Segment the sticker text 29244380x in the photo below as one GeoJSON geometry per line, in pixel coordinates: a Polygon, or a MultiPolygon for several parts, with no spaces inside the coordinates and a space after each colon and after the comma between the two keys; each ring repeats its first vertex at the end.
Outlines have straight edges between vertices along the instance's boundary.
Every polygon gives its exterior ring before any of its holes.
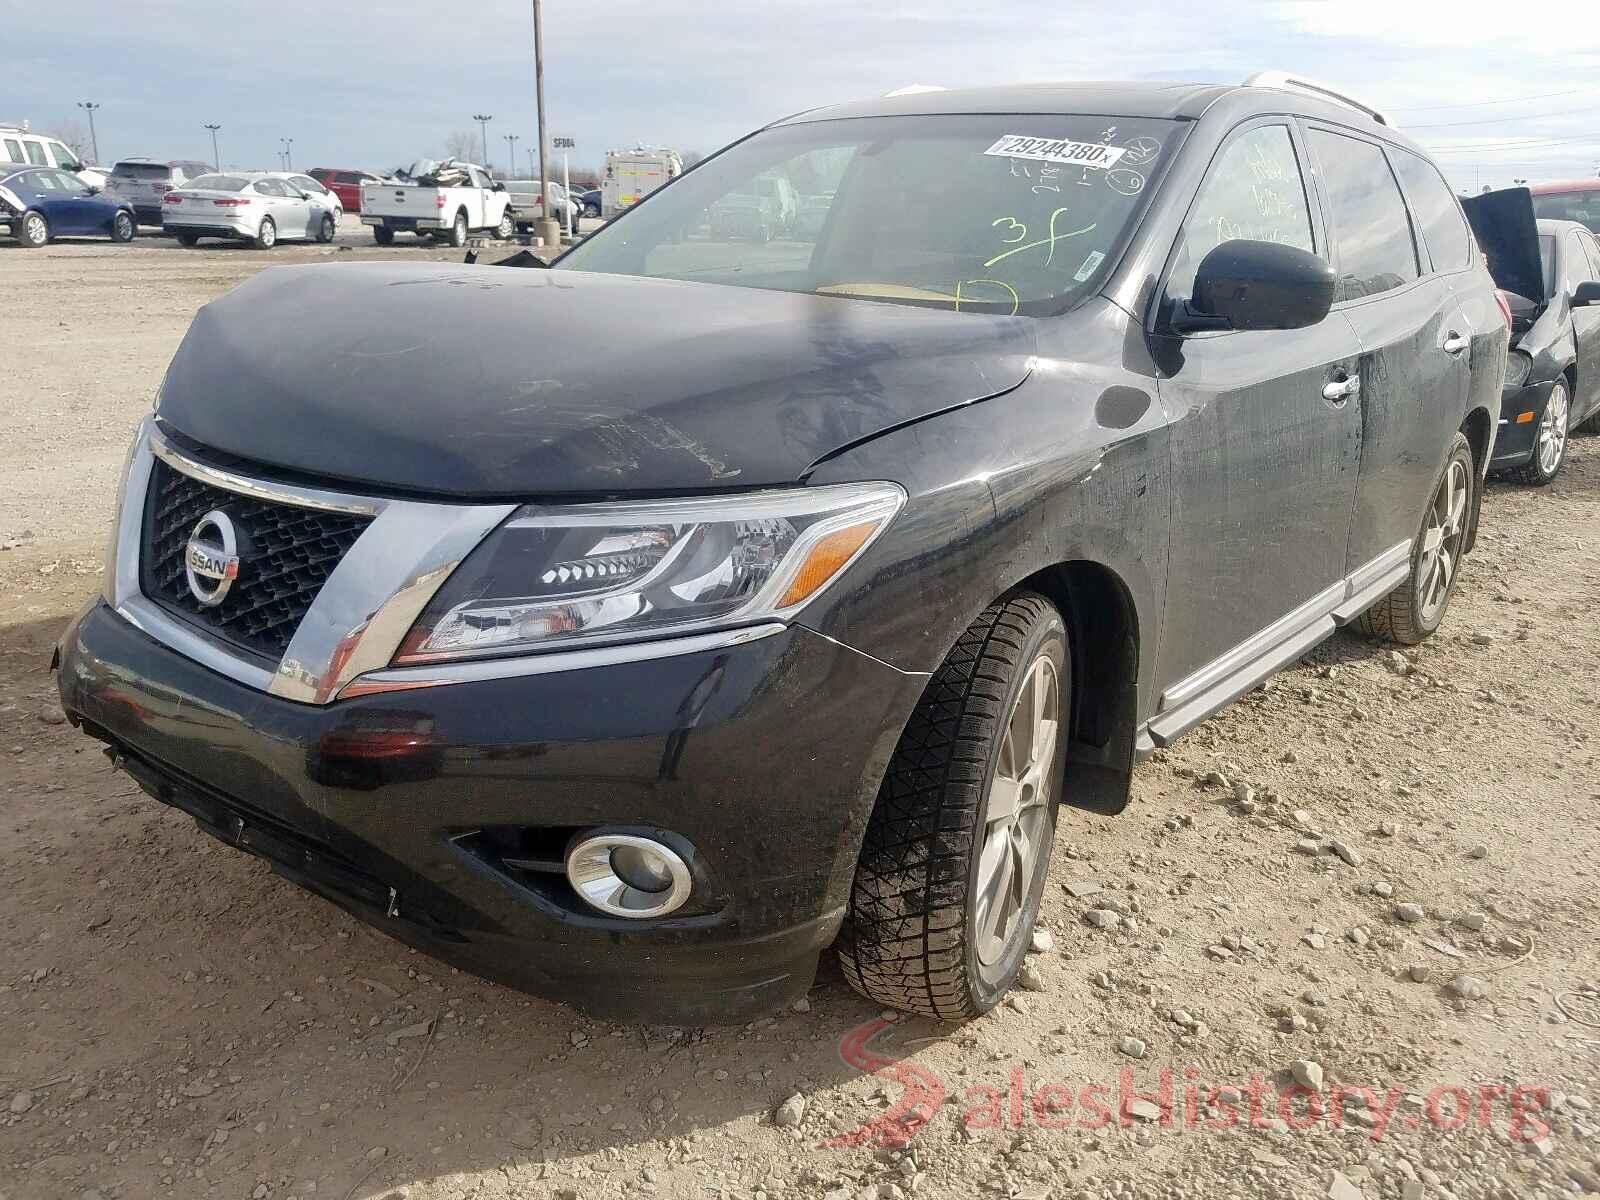
{"type": "Polygon", "coordinates": [[[1125,147],[1096,143],[1023,135],[1004,135],[983,153],[989,155],[1057,163],[1093,168],[1106,168],[1112,166],[1127,152],[1125,147]]]}

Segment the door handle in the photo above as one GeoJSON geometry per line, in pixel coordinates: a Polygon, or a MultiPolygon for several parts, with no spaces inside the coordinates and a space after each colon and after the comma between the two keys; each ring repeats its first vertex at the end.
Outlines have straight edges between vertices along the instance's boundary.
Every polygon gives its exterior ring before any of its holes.
{"type": "Polygon", "coordinates": [[[1467,337],[1457,334],[1453,330],[1442,343],[1442,347],[1445,352],[1452,355],[1458,355],[1468,348],[1470,341],[1467,337]]]}
{"type": "Polygon", "coordinates": [[[1349,376],[1345,378],[1327,382],[1322,390],[1323,399],[1335,404],[1342,404],[1352,397],[1359,395],[1360,391],[1360,381],[1359,376],[1349,376]]]}

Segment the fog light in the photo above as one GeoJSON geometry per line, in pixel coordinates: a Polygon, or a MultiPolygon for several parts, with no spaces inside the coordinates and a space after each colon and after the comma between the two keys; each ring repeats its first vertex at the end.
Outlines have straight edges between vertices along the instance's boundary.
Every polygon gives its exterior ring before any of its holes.
{"type": "Polygon", "coordinates": [[[686,902],[692,887],[691,874],[683,858],[666,844],[644,837],[622,834],[601,834],[579,840],[566,855],[566,874],[577,893],[588,905],[608,915],[638,919],[659,917],[675,911],[686,902]]]}

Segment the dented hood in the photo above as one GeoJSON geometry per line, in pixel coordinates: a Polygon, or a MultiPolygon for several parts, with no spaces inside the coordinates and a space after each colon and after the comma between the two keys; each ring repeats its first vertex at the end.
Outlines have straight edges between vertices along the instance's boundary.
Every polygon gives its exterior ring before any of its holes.
{"type": "Polygon", "coordinates": [[[1540,303],[1546,300],[1538,239],[1537,220],[1529,189],[1521,187],[1490,192],[1466,198],[1462,202],[1472,229],[1487,258],[1490,272],[1497,286],[1504,290],[1540,303]]]}
{"type": "Polygon", "coordinates": [[[386,489],[476,498],[737,488],[793,482],[821,457],[888,428],[1008,390],[1026,377],[1034,347],[1033,321],[708,284],[584,273],[441,264],[372,263],[288,267],[267,270],[200,310],[169,369],[157,407],[161,422],[206,447],[289,471],[386,489]]]}

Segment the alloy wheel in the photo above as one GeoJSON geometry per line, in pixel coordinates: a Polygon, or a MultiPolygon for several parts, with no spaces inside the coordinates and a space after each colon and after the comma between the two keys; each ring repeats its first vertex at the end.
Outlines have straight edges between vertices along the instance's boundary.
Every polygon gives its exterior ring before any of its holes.
{"type": "Polygon", "coordinates": [[[1445,604],[1460,560],[1460,549],[1465,529],[1469,483],[1466,468],[1459,460],[1451,460],[1429,510],[1424,531],[1417,579],[1419,615],[1425,625],[1431,626],[1445,604]]]}
{"type": "Polygon", "coordinates": [[[35,214],[31,214],[24,220],[26,241],[34,245],[42,245],[47,239],[47,227],[43,218],[35,214]]]}
{"type": "Polygon", "coordinates": [[[1004,727],[995,773],[986,798],[981,837],[983,841],[977,865],[974,918],[977,956],[982,967],[993,967],[1005,959],[1012,942],[1026,924],[1023,917],[1039,856],[1048,852],[1050,803],[1054,784],[1052,777],[1060,722],[1060,692],[1056,668],[1048,654],[1041,654],[1031,665],[1004,727]]]}
{"type": "Polygon", "coordinates": [[[1540,471],[1546,476],[1554,474],[1562,460],[1568,434],[1569,402],[1565,388],[1559,381],[1552,390],[1539,426],[1536,449],[1540,471]]]}

